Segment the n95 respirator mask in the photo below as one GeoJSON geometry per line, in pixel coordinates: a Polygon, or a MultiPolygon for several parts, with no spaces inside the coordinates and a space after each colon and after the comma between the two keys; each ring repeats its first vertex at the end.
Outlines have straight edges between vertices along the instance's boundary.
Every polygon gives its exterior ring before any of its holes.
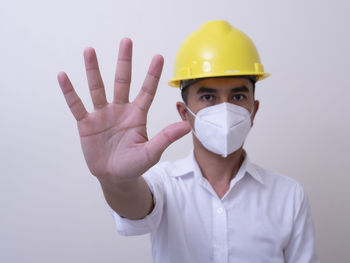
{"type": "Polygon", "coordinates": [[[206,107],[202,109],[195,114],[186,106],[189,112],[195,117],[193,133],[206,149],[223,157],[226,157],[240,148],[243,144],[251,128],[251,115],[246,108],[230,103],[222,103],[215,105],[206,107]]]}

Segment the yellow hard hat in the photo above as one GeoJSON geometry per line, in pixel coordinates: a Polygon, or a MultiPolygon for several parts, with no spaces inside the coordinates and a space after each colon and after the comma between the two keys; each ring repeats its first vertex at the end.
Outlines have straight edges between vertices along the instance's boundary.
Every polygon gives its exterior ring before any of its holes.
{"type": "Polygon", "coordinates": [[[227,76],[244,76],[251,75],[256,76],[257,80],[264,79],[270,75],[264,71],[263,65],[260,62],[260,58],[255,46],[251,39],[241,31],[233,27],[225,21],[219,20],[210,21],[202,25],[199,29],[188,36],[181,45],[176,55],[174,71],[174,77],[167,83],[173,87],[180,87],[180,80],[227,76]]]}

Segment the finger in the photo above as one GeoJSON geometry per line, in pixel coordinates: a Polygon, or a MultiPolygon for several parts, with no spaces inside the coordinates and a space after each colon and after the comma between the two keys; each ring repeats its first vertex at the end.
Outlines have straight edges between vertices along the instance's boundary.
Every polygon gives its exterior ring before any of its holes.
{"type": "Polygon", "coordinates": [[[98,63],[95,51],[93,48],[86,48],[84,51],[84,58],[87,77],[90,92],[94,107],[96,108],[100,108],[106,105],[107,102],[105,92],[104,86],[99,69],[98,63]]]}
{"type": "Polygon", "coordinates": [[[77,121],[79,121],[86,117],[88,113],[87,112],[81,100],[75,91],[68,77],[64,72],[60,72],[57,77],[59,84],[64,95],[66,101],[73,115],[77,121]]]}
{"type": "Polygon", "coordinates": [[[180,122],[174,123],[170,125],[165,128],[159,133],[154,137],[146,144],[148,156],[151,162],[154,163],[158,162],[161,156],[161,155],[168,146],[175,141],[182,137],[186,134],[191,131],[191,127],[188,122],[183,121],[185,122],[180,122]]]}
{"type": "Polygon", "coordinates": [[[117,65],[115,74],[114,87],[114,96],[113,103],[129,103],[129,93],[131,80],[132,58],[132,42],[129,38],[124,38],[120,43],[118,55],[117,65]]]}
{"type": "Polygon", "coordinates": [[[162,70],[164,62],[164,60],[162,56],[161,55],[157,55],[153,57],[153,58],[146,77],[145,79],[142,87],[134,102],[139,108],[147,112],[153,100],[158,85],[162,70]]]}

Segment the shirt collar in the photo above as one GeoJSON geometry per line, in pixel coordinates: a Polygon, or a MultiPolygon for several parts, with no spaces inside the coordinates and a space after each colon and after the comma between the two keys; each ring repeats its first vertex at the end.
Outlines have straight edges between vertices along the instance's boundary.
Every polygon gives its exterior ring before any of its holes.
{"type": "MultiPolygon", "coordinates": [[[[197,161],[195,159],[193,151],[188,155],[188,156],[175,162],[175,166],[173,170],[174,172],[170,175],[176,177],[183,176],[191,174],[195,176],[196,177],[202,177],[197,161]]],[[[262,184],[264,184],[264,180],[259,171],[251,161],[245,151],[244,152],[244,160],[235,178],[238,180],[242,179],[246,174],[248,174],[257,181],[261,183],[262,184]]]]}
{"type": "Polygon", "coordinates": [[[243,170],[242,173],[247,174],[248,174],[254,178],[256,180],[262,184],[264,184],[264,182],[263,178],[261,174],[256,167],[250,160],[249,157],[245,151],[244,152],[244,160],[240,168],[241,171],[241,169],[243,170]]]}
{"type": "Polygon", "coordinates": [[[187,157],[178,160],[173,163],[172,171],[170,173],[171,176],[176,177],[187,175],[192,173],[195,171],[195,167],[198,166],[196,161],[194,157],[193,150],[187,157]]]}

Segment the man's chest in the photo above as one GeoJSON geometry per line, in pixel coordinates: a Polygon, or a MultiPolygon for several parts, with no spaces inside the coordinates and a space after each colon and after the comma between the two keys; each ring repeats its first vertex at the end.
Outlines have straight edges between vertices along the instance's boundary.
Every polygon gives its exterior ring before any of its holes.
{"type": "Polygon", "coordinates": [[[283,248],[288,240],[290,229],[290,224],[286,207],[281,200],[275,200],[269,195],[256,188],[247,186],[244,190],[239,186],[230,190],[224,199],[220,199],[206,188],[194,183],[185,182],[185,185],[173,185],[166,192],[165,213],[161,223],[166,225],[166,229],[170,233],[169,240],[178,246],[179,243],[191,250],[193,254],[200,256],[201,254],[217,262],[224,262],[237,256],[238,260],[243,254],[245,258],[267,257],[272,262],[284,262],[278,260],[283,259],[283,248]],[[255,191],[254,195],[248,191],[255,191]]]}

